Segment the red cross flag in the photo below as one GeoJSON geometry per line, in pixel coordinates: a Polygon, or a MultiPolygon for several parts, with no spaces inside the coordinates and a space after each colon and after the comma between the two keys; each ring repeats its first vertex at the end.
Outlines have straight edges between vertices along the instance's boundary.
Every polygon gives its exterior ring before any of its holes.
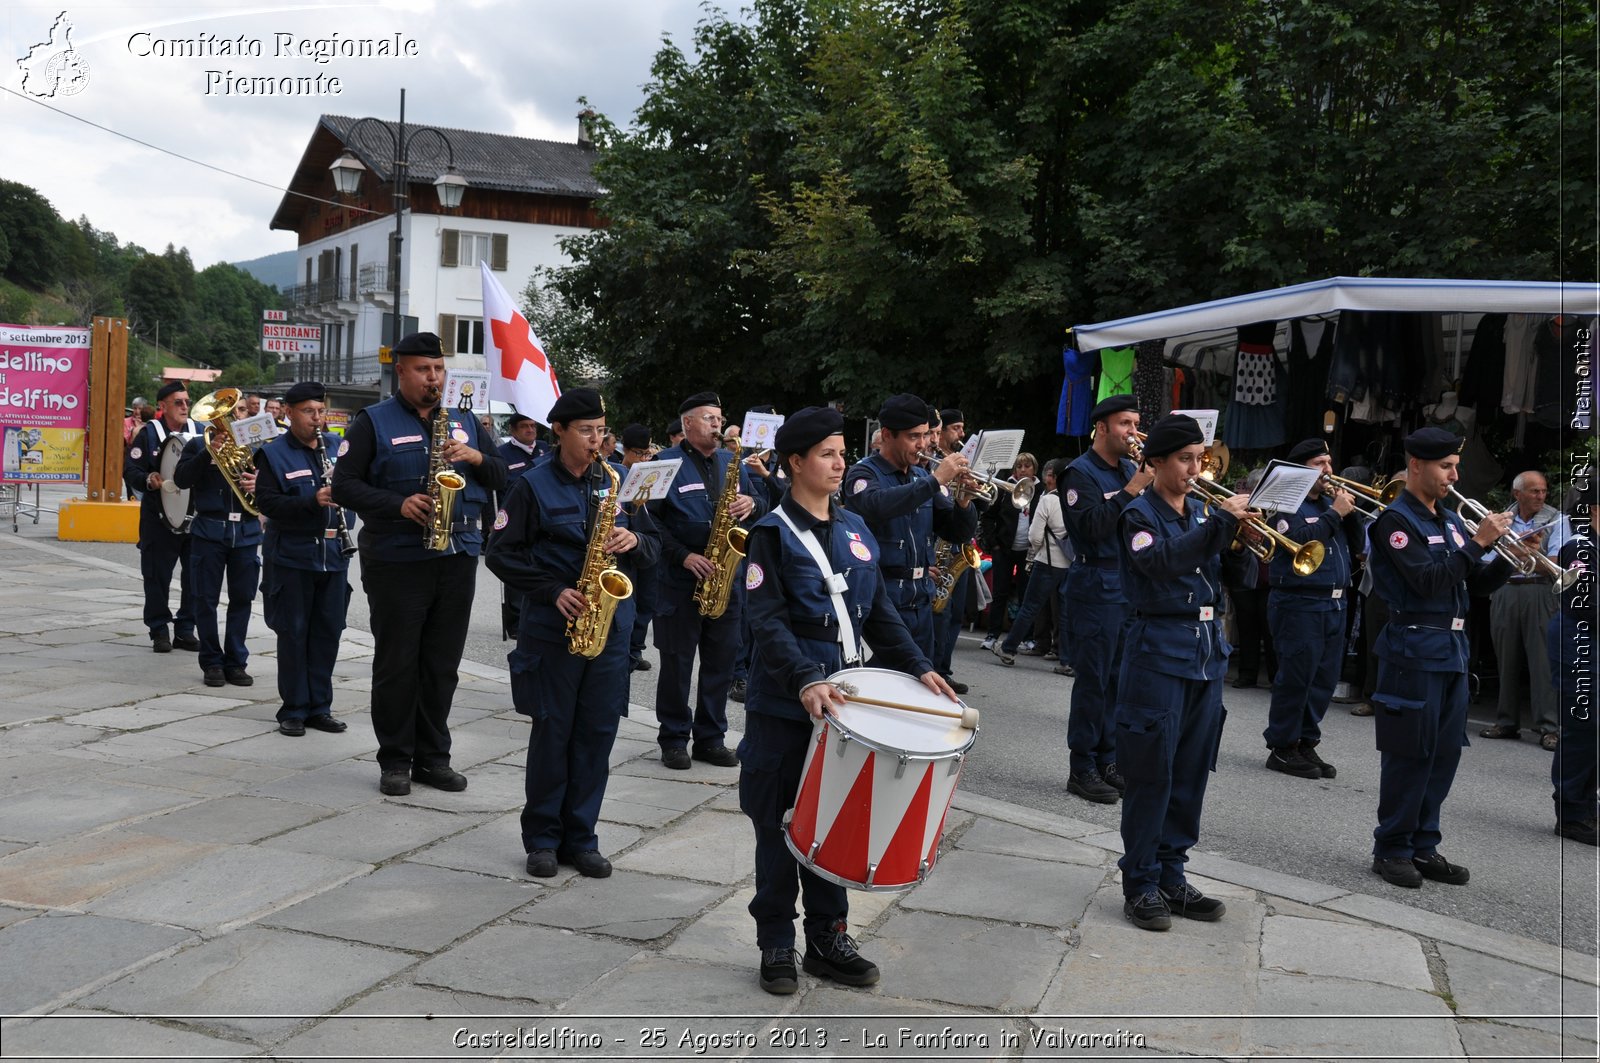
{"type": "Polygon", "coordinates": [[[491,400],[510,403],[522,414],[548,425],[548,412],[561,393],[556,375],[532,326],[516,308],[510,296],[492,274],[487,262],[480,261],[485,324],[485,355],[490,377],[489,396],[491,400]]]}

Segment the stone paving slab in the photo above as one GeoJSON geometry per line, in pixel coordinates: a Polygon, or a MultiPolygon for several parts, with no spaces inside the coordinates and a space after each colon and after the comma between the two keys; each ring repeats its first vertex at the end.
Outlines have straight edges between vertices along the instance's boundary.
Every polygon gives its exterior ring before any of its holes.
{"type": "Polygon", "coordinates": [[[483,764],[464,772],[469,780],[468,790],[458,792],[447,792],[414,782],[408,796],[386,799],[397,804],[425,807],[460,813],[499,813],[522,808],[526,801],[525,773],[521,770],[493,764],[483,764]]]}
{"type": "Polygon", "coordinates": [[[23,920],[43,914],[39,909],[13,907],[0,904],[0,928],[6,927],[23,920]]]}
{"type": "MultiPolygon", "coordinates": [[[[1561,1019],[1561,1015],[1596,1014],[1597,994],[1595,987],[1578,980],[1535,971],[1500,958],[1441,942],[1437,947],[1460,1016],[1493,1017],[1500,1023],[1571,1036],[1594,1038],[1595,1020],[1561,1019]]],[[[1593,961],[1580,969],[1580,973],[1593,970],[1593,961]]]]}
{"type": "Polygon", "coordinates": [[[290,770],[229,759],[196,752],[161,759],[151,762],[106,770],[102,776],[109,781],[167,789],[200,796],[222,796],[278,779],[290,774],[290,770]]]}
{"type": "MultiPolygon", "coordinates": [[[[1468,1058],[1475,1060],[1519,1060],[1552,1059],[1591,1060],[1600,1058],[1600,1047],[1595,1040],[1573,1035],[1563,1037],[1541,1031],[1484,1021],[1458,1020],[1455,1025],[1468,1058]]],[[[1594,1025],[1591,1019],[1588,1032],[1593,1032],[1594,1025]]]]}
{"type": "Polygon", "coordinates": [[[184,838],[207,842],[240,844],[252,842],[302,826],[326,814],[322,810],[285,801],[245,796],[224,796],[143,821],[139,825],[140,831],[172,838],[184,838]]]}
{"type": "Polygon", "coordinates": [[[32,691],[15,698],[14,705],[54,710],[54,714],[85,711],[127,704],[130,700],[130,686],[125,682],[100,681],[96,682],[76,682],[65,686],[57,684],[39,685],[32,691]]]}
{"type": "Polygon", "coordinates": [[[89,728],[58,721],[49,721],[11,726],[0,733],[8,759],[24,754],[61,751],[110,736],[117,733],[108,729],[89,728]]]}
{"type": "Polygon", "coordinates": [[[100,914],[213,931],[261,914],[370,870],[370,865],[315,855],[266,850],[248,846],[229,846],[183,867],[159,881],[132,886],[107,895],[91,903],[88,909],[100,914]]]}
{"type": "Polygon", "coordinates": [[[877,992],[954,1005],[1025,1012],[1038,1006],[1060,964],[1064,942],[1052,932],[1036,927],[1005,925],[933,913],[900,910],[892,914],[874,937],[872,957],[884,973],[877,992]]]}
{"type": "Polygon", "coordinates": [[[1247,1018],[1244,1023],[1245,1050],[1254,1055],[1292,1055],[1331,1059],[1355,1057],[1445,1059],[1465,1057],[1448,1005],[1435,995],[1392,987],[1376,999],[1370,984],[1335,978],[1308,977],[1262,970],[1258,980],[1256,1010],[1271,1018],[1247,1018]]]}
{"type": "Polygon", "coordinates": [[[275,731],[212,747],[216,755],[232,759],[294,769],[313,769],[360,755],[370,750],[370,738],[359,737],[352,729],[341,734],[311,733],[298,738],[283,736],[275,731]]]}
{"type": "Polygon", "coordinates": [[[276,728],[273,722],[248,719],[234,716],[212,715],[203,717],[187,719],[155,728],[145,733],[152,736],[171,737],[184,742],[206,748],[223,745],[270,732],[276,728]]]}
{"type": "Polygon", "coordinates": [[[399,949],[435,953],[451,942],[529,902],[541,892],[532,880],[515,883],[427,865],[404,863],[379,870],[265,917],[262,924],[399,949]]]}
{"type": "Polygon", "coordinates": [[[255,796],[270,797],[334,809],[347,809],[382,800],[383,796],[378,789],[379,773],[375,763],[347,759],[307,771],[300,771],[278,766],[257,766],[264,770],[269,770],[279,776],[250,787],[246,792],[255,796]]]}
{"type": "MultiPolygon", "coordinates": [[[[521,844],[520,811],[501,815],[468,830],[409,855],[408,861],[512,879],[528,880],[525,870],[526,855],[521,844]]],[[[602,844],[614,832],[610,829],[602,827],[602,844]]],[[[560,882],[569,872],[564,867],[560,874],[549,882],[560,882]]]]}
{"type": "Polygon", "coordinates": [[[0,838],[21,841],[50,841],[98,827],[136,818],[193,801],[194,797],[94,780],[80,779],[66,784],[38,789],[14,795],[0,803],[0,838]]]}
{"type": "Polygon", "coordinates": [[[139,731],[190,718],[198,714],[187,708],[166,707],[149,703],[95,709],[76,713],[65,717],[66,722],[75,726],[100,728],[115,731],[139,731]]]}
{"type": "Polygon", "coordinates": [[[1364,980],[1407,989],[1431,991],[1435,988],[1422,949],[1416,938],[1402,932],[1380,927],[1346,925],[1287,916],[1275,916],[1266,918],[1261,939],[1261,967],[1288,973],[1364,980]]]}
{"type": "MultiPolygon", "coordinates": [[[[1039,860],[1078,864],[1097,868],[1105,865],[1108,856],[1105,850],[1092,847],[1049,833],[993,819],[982,819],[960,835],[954,846],[958,849],[1039,860]]],[[[955,833],[947,828],[947,835],[955,833]]]]}
{"type": "Polygon", "coordinates": [[[452,814],[419,807],[397,807],[387,802],[380,802],[331,816],[272,838],[264,844],[270,848],[279,848],[377,864],[431,844],[446,836],[471,828],[487,818],[482,814],[452,814]]]}
{"type": "Polygon", "coordinates": [[[605,880],[574,878],[564,886],[511,915],[521,922],[643,941],[655,940],[672,932],[676,927],[725,896],[726,890],[715,886],[619,870],[605,880]]]}
{"type": "MultiPolygon", "coordinates": [[[[746,887],[732,893],[678,932],[663,952],[672,958],[719,963],[732,966],[748,966],[756,955],[756,928],[747,908],[754,895],[753,887],[746,887]]],[[[895,906],[900,896],[896,894],[853,891],[848,894],[850,931],[867,948],[874,935],[870,927],[895,906]]]]}
{"type": "Polygon", "coordinates": [[[53,914],[18,922],[0,930],[0,998],[7,1013],[23,1013],[116,976],[134,966],[162,955],[193,938],[189,931],[91,915],[53,914]]]}
{"type": "MultiPolygon", "coordinates": [[[[582,993],[586,986],[623,964],[639,951],[635,945],[610,942],[544,927],[513,924],[491,927],[420,965],[413,978],[420,985],[497,997],[514,997],[517,1001],[554,1006],[582,993]]],[[[584,993],[583,1006],[587,1012],[594,1003],[591,996],[584,993]]],[[[634,1014],[639,1009],[627,1007],[620,1014],[634,1014]]]]}
{"type": "Polygon", "coordinates": [[[906,895],[901,906],[972,917],[1051,926],[1069,926],[1079,919],[1092,896],[1105,880],[1105,872],[1097,867],[1085,867],[1000,855],[956,850],[942,856],[926,881],[906,895]]]}
{"type": "MultiPolygon", "coordinates": [[[[615,970],[561,1010],[589,1014],[631,1015],[668,1019],[685,1016],[764,1014],[772,1009],[772,996],[763,991],[749,968],[733,969],[715,965],[675,960],[645,951],[615,970]]],[[[736,1023],[718,1023],[720,1030],[737,1026],[753,1033],[765,1026],[765,1019],[741,1020],[736,1023]]],[[[674,1037],[685,1025],[682,1019],[677,1019],[674,1037]]]]}
{"type": "Polygon", "coordinates": [[[1192,850],[1189,860],[1188,871],[1212,878],[1248,887],[1261,892],[1311,905],[1323,904],[1348,892],[1341,888],[1245,864],[1225,858],[1192,850]]]}
{"type": "Polygon", "coordinates": [[[94,760],[117,765],[132,765],[163,758],[199,751],[205,747],[169,735],[159,736],[153,731],[115,732],[109,737],[59,751],[64,756],[94,760]]]}
{"type": "Polygon", "coordinates": [[[185,1020],[185,1024],[232,1038],[241,1036],[259,1043],[281,1037],[415,962],[412,956],[367,946],[268,929],[249,928],[191,947],[116,981],[81,1001],[84,1005],[127,1014],[203,1015],[212,1017],[185,1020]],[[232,1007],[246,1014],[236,1016],[215,1014],[232,1007]]]}
{"type": "Polygon", "coordinates": [[[737,883],[753,874],[755,854],[754,832],[748,818],[742,814],[699,811],[664,832],[657,833],[615,863],[618,867],[726,885],[737,883]]]}
{"type": "Polygon", "coordinates": [[[488,1029],[509,1024],[430,1020],[421,1016],[507,1015],[507,1000],[460,992],[437,990],[408,985],[382,989],[361,997],[324,1021],[274,1046],[274,1058],[287,1060],[337,1057],[341,1059],[368,1054],[374,1060],[393,1060],[400,1045],[407,1055],[422,1058],[472,1058],[454,1044],[455,1031],[462,1027],[488,1029]]]}
{"type": "Polygon", "coordinates": [[[0,859],[0,899],[12,903],[57,908],[78,908],[113,891],[164,878],[176,869],[219,850],[217,845],[157,836],[139,831],[112,830],[39,845],[0,859]]]}
{"type": "Polygon", "coordinates": [[[161,1059],[253,1057],[262,1049],[241,1041],[228,1040],[154,1021],[67,1009],[41,1019],[7,1025],[4,1032],[5,1056],[58,1056],[66,1046],[76,1058],[111,1060],[130,1058],[161,1059]]]}
{"type": "MultiPolygon", "coordinates": [[[[107,771],[106,765],[83,759],[68,757],[53,753],[35,753],[22,755],[0,757],[0,798],[10,798],[29,791],[58,787],[85,777],[101,774],[107,771]]],[[[4,745],[5,738],[9,731],[0,731],[0,746],[4,745]]],[[[4,829],[0,826],[0,837],[4,837],[4,829]]]]}
{"type": "MultiPolygon", "coordinates": [[[[717,796],[722,790],[699,783],[677,779],[633,776],[614,772],[610,777],[600,818],[642,826],[658,827],[717,796]]],[[[679,777],[684,772],[673,772],[679,777]]]]}

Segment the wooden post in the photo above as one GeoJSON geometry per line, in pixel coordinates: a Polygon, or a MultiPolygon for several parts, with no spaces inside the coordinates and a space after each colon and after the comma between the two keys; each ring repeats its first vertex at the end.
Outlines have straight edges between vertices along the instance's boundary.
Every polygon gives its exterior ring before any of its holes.
{"type": "MultiPolygon", "coordinates": [[[[102,486],[105,480],[108,432],[111,413],[106,400],[111,328],[111,319],[97,316],[93,321],[90,360],[88,402],[90,414],[86,443],[87,449],[87,497],[90,502],[110,501],[102,494],[102,486]]],[[[122,407],[119,401],[117,409],[120,413],[122,407]]]]}
{"type": "Polygon", "coordinates": [[[106,376],[105,400],[107,439],[103,452],[105,456],[103,489],[105,501],[120,501],[125,442],[122,431],[124,402],[126,396],[128,345],[128,326],[125,318],[111,319],[106,376]]]}
{"type": "Polygon", "coordinates": [[[124,400],[126,388],[128,333],[125,319],[96,317],[92,324],[88,396],[89,417],[86,429],[86,498],[64,499],[59,506],[57,537],[64,541],[137,542],[139,504],[121,501],[122,468],[125,443],[122,436],[124,400]]]}

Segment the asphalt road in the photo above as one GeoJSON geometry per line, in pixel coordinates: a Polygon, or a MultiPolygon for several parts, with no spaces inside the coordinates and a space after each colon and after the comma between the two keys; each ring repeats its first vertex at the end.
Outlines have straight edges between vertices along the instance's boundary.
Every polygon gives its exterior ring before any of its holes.
{"type": "MultiPolygon", "coordinates": [[[[1549,755],[1533,741],[1493,741],[1475,737],[1494,715],[1490,704],[1473,706],[1472,740],[1444,810],[1442,852],[1471,869],[1472,881],[1461,888],[1428,882],[1419,891],[1390,887],[1370,871],[1370,847],[1377,800],[1378,764],[1369,719],[1350,716],[1343,705],[1330,710],[1320,753],[1340,770],[1336,779],[1308,781],[1266,770],[1261,734],[1269,702],[1268,691],[1225,689],[1228,714],[1218,766],[1207,795],[1200,848],[1220,856],[1389,899],[1511,933],[1594,953],[1600,867],[1595,850],[1554,837],[1549,755]]],[[[1005,668],[968,632],[957,648],[956,675],[972,687],[965,700],[982,712],[982,729],[962,775],[963,790],[1118,829],[1119,806],[1094,805],[1067,794],[1065,724],[1072,680],[1053,675],[1045,658],[1018,657],[1015,667],[1005,668]]],[[[481,568],[465,656],[472,661],[503,667],[509,645],[499,639],[499,583],[481,568]]],[[[137,551],[130,544],[60,544],[137,568],[137,551]]],[[[631,696],[636,715],[648,718],[658,672],[634,673],[631,696]]],[[[349,626],[369,630],[366,602],[354,573],[349,626]]],[[[48,512],[39,527],[23,523],[22,535],[55,542],[54,516],[48,512]]],[[[69,493],[61,488],[45,491],[46,506],[69,493]]],[[[743,726],[737,704],[729,706],[732,727],[743,726]]]]}

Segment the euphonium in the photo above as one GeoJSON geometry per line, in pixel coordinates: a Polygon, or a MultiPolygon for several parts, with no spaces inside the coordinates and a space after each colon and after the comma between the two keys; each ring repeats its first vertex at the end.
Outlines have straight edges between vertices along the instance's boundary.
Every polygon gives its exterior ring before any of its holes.
{"type": "Polygon", "coordinates": [[[633,586],[630,579],[616,567],[611,557],[604,552],[604,545],[614,526],[619,504],[620,482],[618,475],[609,463],[601,462],[611,482],[610,490],[599,506],[595,524],[590,537],[583,569],[575,588],[586,600],[581,613],[568,621],[567,632],[570,653],[591,659],[598,657],[604,650],[618,603],[632,596],[633,586]]]}
{"type": "Polygon", "coordinates": [[[426,485],[431,503],[430,523],[424,538],[424,548],[438,553],[450,549],[453,512],[457,498],[466,485],[465,477],[452,468],[444,457],[444,451],[450,440],[450,419],[444,407],[440,406],[435,411],[431,444],[430,465],[426,479],[426,485]]]}
{"type": "Polygon", "coordinates": [[[941,565],[932,600],[932,612],[940,615],[946,608],[959,578],[969,569],[976,569],[981,565],[982,555],[976,545],[969,543],[963,545],[958,553],[954,553],[954,547],[941,540],[936,550],[936,565],[941,551],[946,551],[947,561],[941,565]]]}
{"type": "Polygon", "coordinates": [[[737,525],[731,514],[731,507],[738,494],[742,451],[738,440],[734,438],[732,458],[727,467],[723,488],[714,513],[706,554],[714,569],[710,575],[698,581],[694,596],[701,615],[710,618],[720,618],[727,609],[735,573],[746,552],[747,530],[737,525]]]}
{"type": "Polygon", "coordinates": [[[253,493],[243,489],[239,478],[254,471],[254,459],[251,450],[236,441],[226,422],[236,408],[240,398],[240,392],[235,388],[223,388],[203,396],[191,411],[191,418],[207,423],[206,446],[215,465],[246,512],[253,516],[259,515],[253,493]]]}

